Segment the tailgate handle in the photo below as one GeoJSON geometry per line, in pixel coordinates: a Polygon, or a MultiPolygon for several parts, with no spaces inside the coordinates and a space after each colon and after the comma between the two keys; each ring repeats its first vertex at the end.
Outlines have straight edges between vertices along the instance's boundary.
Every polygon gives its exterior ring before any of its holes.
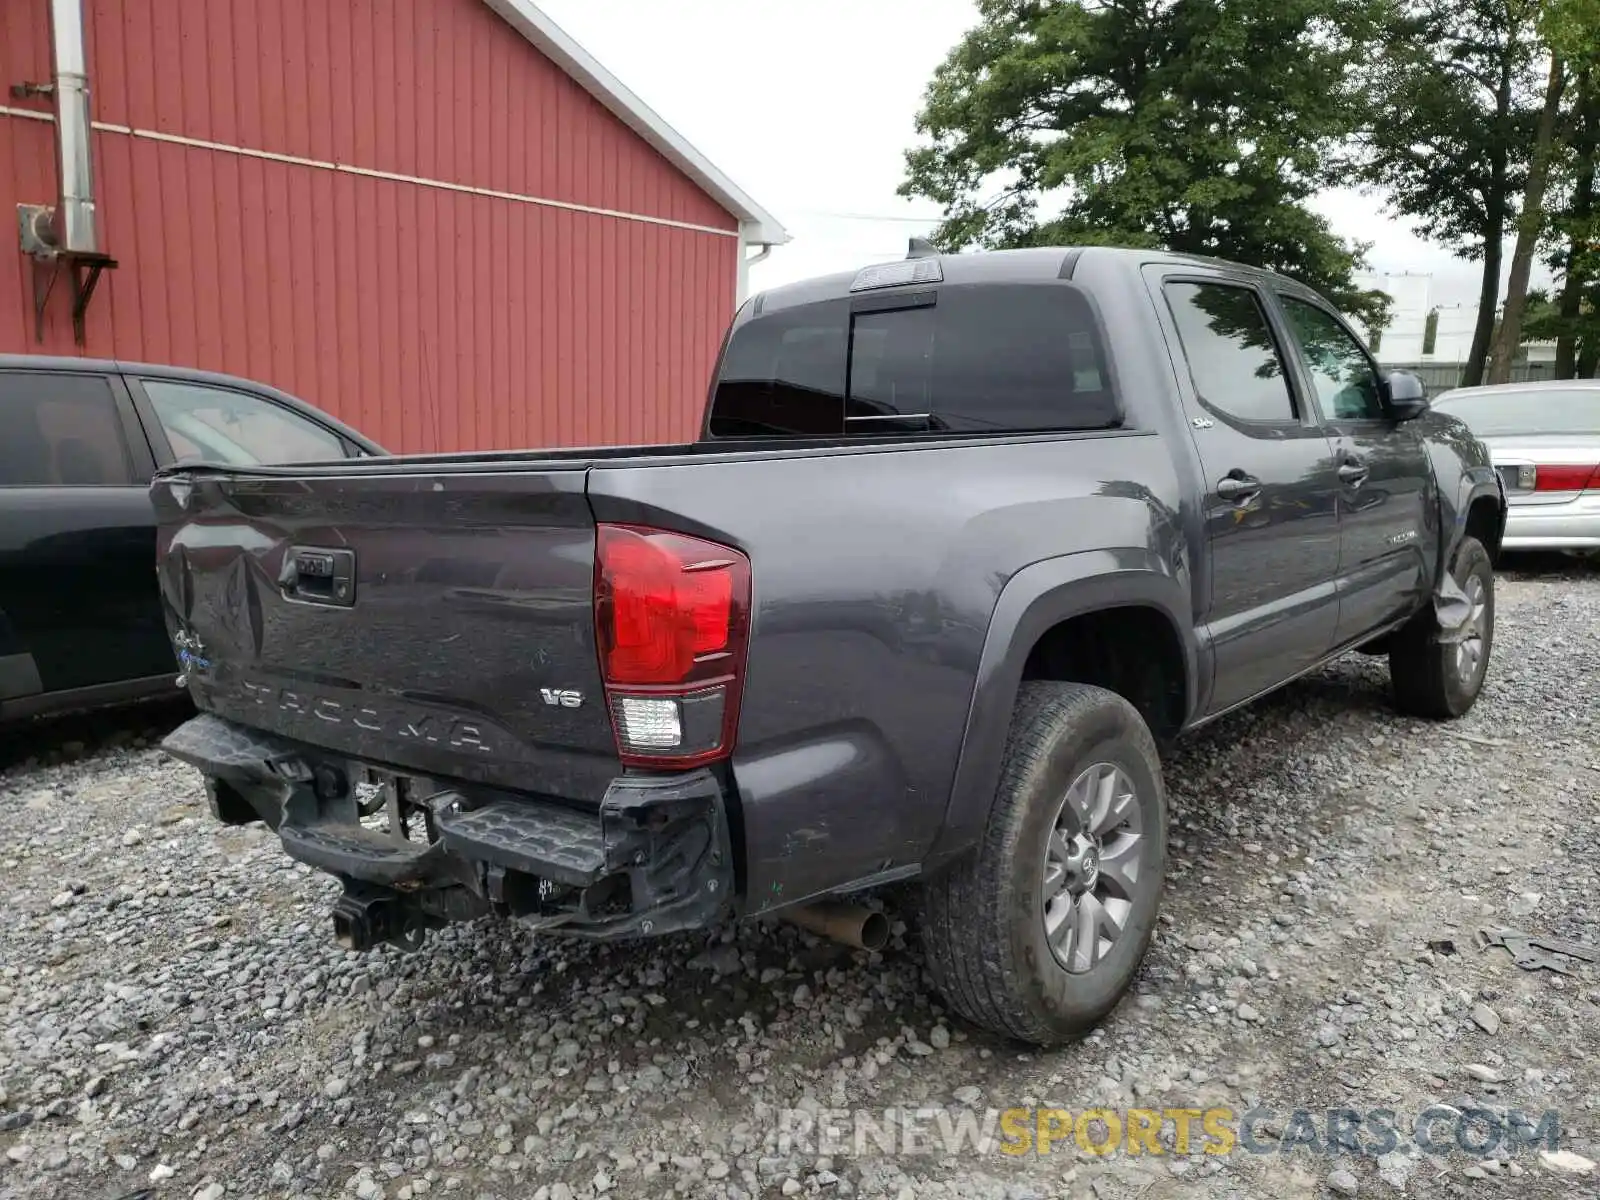
{"type": "Polygon", "coordinates": [[[355,597],[355,553],[348,549],[327,549],[311,547],[291,547],[286,554],[279,582],[286,598],[302,602],[343,607],[353,606],[355,597]]]}

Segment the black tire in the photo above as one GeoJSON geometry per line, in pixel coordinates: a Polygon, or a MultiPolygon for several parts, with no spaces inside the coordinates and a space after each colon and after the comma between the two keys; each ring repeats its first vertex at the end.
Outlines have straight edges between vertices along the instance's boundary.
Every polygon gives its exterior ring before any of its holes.
{"type": "MultiPolygon", "coordinates": [[[[1088,685],[1038,682],[1023,684],[1011,726],[1001,780],[984,836],[976,850],[925,884],[921,929],[930,972],[948,1004],[968,1020],[991,1031],[1039,1045],[1060,1043],[1088,1031],[1116,1006],[1135,978],[1155,926],[1166,865],[1167,815],[1160,762],[1152,734],[1137,710],[1116,694],[1088,685]],[[1132,786],[1140,824],[1137,885],[1121,929],[1102,958],[1085,972],[1071,973],[1058,958],[1046,933],[1043,887],[1047,845],[1070,787],[1089,771],[1115,767],[1132,786]]],[[[1093,944],[1098,952],[1101,940],[1097,926],[1093,944]]]]}
{"type": "Polygon", "coordinates": [[[1439,627],[1431,601],[1419,615],[1394,635],[1390,648],[1390,668],[1396,708],[1409,715],[1433,719],[1456,719],[1471,709],[1482,688],[1492,653],[1494,629],[1494,569],[1488,552],[1477,539],[1464,536],[1450,568],[1456,583],[1467,591],[1475,580],[1483,595],[1484,608],[1480,642],[1481,651],[1474,664],[1465,667],[1456,643],[1441,644],[1434,639],[1439,627]]]}

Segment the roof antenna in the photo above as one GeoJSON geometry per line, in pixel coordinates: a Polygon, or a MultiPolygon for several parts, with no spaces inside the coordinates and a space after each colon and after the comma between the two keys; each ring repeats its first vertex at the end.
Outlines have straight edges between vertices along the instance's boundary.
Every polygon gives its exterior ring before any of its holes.
{"type": "Polygon", "coordinates": [[[912,237],[909,241],[907,260],[933,257],[937,257],[940,253],[937,247],[930,241],[924,238],[912,237]]]}

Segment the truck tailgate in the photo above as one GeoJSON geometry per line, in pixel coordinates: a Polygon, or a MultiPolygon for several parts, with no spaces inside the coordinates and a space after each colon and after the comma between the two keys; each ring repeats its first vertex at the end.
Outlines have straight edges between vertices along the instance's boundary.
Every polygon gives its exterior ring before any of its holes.
{"type": "Polygon", "coordinates": [[[158,557],[162,596],[199,705],[234,721],[377,764],[597,804],[620,767],[599,676],[592,603],[596,530],[585,494],[585,462],[510,473],[361,471],[293,474],[196,470],[163,477],[152,488],[160,525],[158,557]]]}

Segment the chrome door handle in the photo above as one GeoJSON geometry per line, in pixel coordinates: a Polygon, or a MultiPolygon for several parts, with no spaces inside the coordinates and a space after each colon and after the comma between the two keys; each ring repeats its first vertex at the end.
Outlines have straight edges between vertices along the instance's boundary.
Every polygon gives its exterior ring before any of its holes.
{"type": "Polygon", "coordinates": [[[1359,487],[1365,482],[1369,474],[1369,469],[1362,463],[1352,460],[1348,460],[1339,466],[1337,473],[1340,481],[1354,487],[1359,487]]]}

